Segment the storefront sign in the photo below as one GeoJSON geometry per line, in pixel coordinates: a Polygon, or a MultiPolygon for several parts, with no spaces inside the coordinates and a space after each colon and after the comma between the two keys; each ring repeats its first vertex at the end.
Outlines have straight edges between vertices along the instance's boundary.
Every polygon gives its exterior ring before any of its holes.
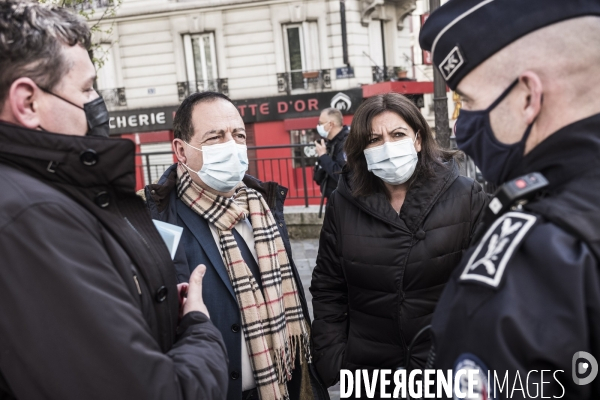
{"type": "Polygon", "coordinates": [[[353,114],[362,100],[362,89],[355,89],[339,92],[323,92],[295,95],[233,101],[240,113],[245,123],[280,120],[292,118],[298,118],[314,116],[318,116],[323,109],[331,107],[339,108],[343,114],[353,114]]]}
{"type": "MultiPolygon", "coordinates": [[[[353,114],[362,100],[362,88],[336,92],[322,92],[296,95],[271,97],[233,101],[245,123],[249,123],[307,117],[318,116],[323,109],[333,107],[340,109],[343,114],[353,114]]],[[[164,130],[171,130],[173,126],[173,119],[178,106],[167,107],[110,112],[110,131],[112,135],[128,133],[137,133],[164,130]]]]}
{"type": "Polygon", "coordinates": [[[110,134],[114,134],[133,133],[166,130],[172,129],[173,123],[173,119],[177,106],[148,109],[120,111],[110,112],[109,127],[110,125],[110,134]]]}

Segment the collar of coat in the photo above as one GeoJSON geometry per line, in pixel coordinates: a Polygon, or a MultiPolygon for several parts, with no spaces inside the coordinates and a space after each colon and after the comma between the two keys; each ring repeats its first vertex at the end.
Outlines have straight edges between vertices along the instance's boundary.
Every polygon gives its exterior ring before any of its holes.
{"type": "Polygon", "coordinates": [[[401,229],[407,229],[413,233],[417,232],[421,226],[423,221],[442,194],[446,191],[459,176],[458,166],[455,160],[451,159],[442,165],[435,164],[434,168],[436,172],[435,177],[425,180],[418,180],[412,184],[408,191],[399,216],[395,212],[384,193],[377,193],[372,195],[360,197],[354,197],[351,192],[348,173],[342,174],[337,189],[339,193],[362,210],[373,216],[401,229]]]}
{"type": "Polygon", "coordinates": [[[10,164],[44,181],[65,184],[86,189],[108,187],[116,194],[135,194],[135,145],[131,140],[99,137],[65,135],[29,129],[0,121],[0,161],[10,164]]]}
{"type": "Polygon", "coordinates": [[[341,130],[334,138],[327,142],[330,146],[334,143],[341,142],[343,147],[343,145],[349,133],[350,128],[348,126],[344,125],[341,130]]]}
{"type": "Polygon", "coordinates": [[[518,169],[512,174],[513,178],[532,172],[541,172],[550,183],[539,197],[525,205],[525,209],[540,215],[571,234],[585,241],[600,261],[600,204],[597,199],[600,186],[600,113],[564,127],[543,141],[524,157],[518,169]]]}
{"type": "Polygon", "coordinates": [[[510,179],[532,172],[541,172],[549,182],[548,191],[559,191],[564,187],[586,175],[593,174],[600,169],[600,113],[582,120],[577,121],[560,129],[541,142],[523,158],[520,164],[511,175],[510,179]]]}
{"type": "MultiPolygon", "coordinates": [[[[156,204],[157,212],[162,212],[168,207],[170,199],[170,193],[176,189],[177,175],[177,163],[167,169],[163,175],[156,184],[147,185],[145,192],[146,196],[150,195],[150,200],[156,204]]],[[[246,186],[259,192],[265,199],[269,208],[273,211],[278,211],[283,212],[283,205],[288,189],[272,181],[263,182],[252,176],[245,174],[243,181],[246,186]]]]}

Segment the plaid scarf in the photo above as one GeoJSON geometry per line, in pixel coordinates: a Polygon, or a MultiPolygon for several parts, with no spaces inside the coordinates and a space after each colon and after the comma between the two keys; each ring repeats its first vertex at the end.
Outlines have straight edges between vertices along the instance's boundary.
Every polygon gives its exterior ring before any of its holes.
{"type": "Polygon", "coordinates": [[[241,184],[231,199],[210,193],[194,183],[185,167],[178,165],[177,196],[189,207],[216,227],[219,235],[220,245],[226,268],[240,307],[244,335],[253,368],[253,373],[261,400],[289,399],[286,382],[291,379],[297,354],[301,351],[300,364],[311,361],[309,342],[309,329],[305,321],[290,263],[274,218],[266,202],[260,193],[241,184]],[[244,260],[232,232],[235,225],[249,216],[252,225],[259,268],[263,287],[262,292],[244,260]]]}

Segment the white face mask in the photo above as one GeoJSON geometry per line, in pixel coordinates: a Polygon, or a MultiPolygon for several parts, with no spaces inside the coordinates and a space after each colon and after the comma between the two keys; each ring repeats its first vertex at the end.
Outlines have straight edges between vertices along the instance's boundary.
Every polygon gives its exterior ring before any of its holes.
{"type": "Polygon", "coordinates": [[[196,173],[203,182],[211,188],[219,192],[225,193],[230,191],[238,185],[242,180],[248,168],[248,164],[247,149],[246,145],[237,144],[233,139],[225,143],[206,146],[200,149],[193,146],[186,142],[185,144],[194,149],[203,152],[203,165],[200,171],[195,171],[191,169],[185,164],[181,163],[190,171],[196,173]]]}
{"type": "Polygon", "coordinates": [[[326,139],[328,136],[328,132],[325,130],[324,125],[317,125],[316,129],[320,136],[326,139]]]}
{"type": "Polygon", "coordinates": [[[385,182],[394,185],[402,184],[409,180],[415,170],[418,159],[417,152],[414,144],[418,136],[415,136],[414,142],[409,139],[392,142],[387,142],[380,146],[363,150],[365,155],[369,171],[370,171],[385,182]]]}

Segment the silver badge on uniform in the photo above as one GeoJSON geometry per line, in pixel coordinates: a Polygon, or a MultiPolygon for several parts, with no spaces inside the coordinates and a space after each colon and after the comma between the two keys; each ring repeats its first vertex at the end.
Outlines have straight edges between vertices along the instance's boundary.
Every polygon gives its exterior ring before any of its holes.
{"type": "Polygon", "coordinates": [[[496,221],[489,229],[471,256],[465,268],[460,277],[460,280],[472,280],[482,282],[494,287],[498,287],[507,264],[516,249],[537,219],[534,215],[518,212],[508,212],[496,221]]]}
{"type": "Polygon", "coordinates": [[[439,68],[443,76],[446,81],[453,76],[456,71],[464,64],[464,58],[462,55],[458,46],[455,46],[446,57],[439,66],[439,68]]]}

